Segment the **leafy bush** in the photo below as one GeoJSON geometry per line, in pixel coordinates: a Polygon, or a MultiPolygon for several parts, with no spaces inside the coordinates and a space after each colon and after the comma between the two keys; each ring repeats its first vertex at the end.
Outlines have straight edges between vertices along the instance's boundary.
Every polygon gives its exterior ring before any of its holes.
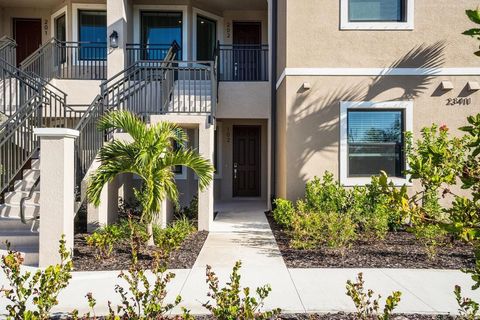
{"type": "Polygon", "coordinates": [[[310,249],[324,245],[331,248],[343,250],[349,246],[356,236],[355,226],[352,220],[348,214],[334,212],[326,213],[306,213],[297,215],[293,222],[291,231],[292,239],[291,243],[293,247],[303,249],[310,249]]]}
{"type": "Polygon", "coordinates": [[[168,254],[174,250],[180,247],[186,238],[191,234],[196,231],[196,227],[194,225],[191,220],[184,217],[180,219],[175,221],[170,225],[163,229],[157,226],[154,226],[154,234],[155,244],[166,254],[168,254]]]}
{"type": "Polygon", "coordinates": [[[356,318],[363,320],[389,320],[394,310],[399,304],[401,296],[401,292],[397,291],[393,292],[392,295],[388,296],[382,313],[380,313],[380,303],[381,295],[374,299],[374,294],[373,290],[369,289],[365,292],[363,274],[359,273],[357,277],[357,281],[355,283],[348,279],[346,287],[347,294],[352,300],[357,310],[356,318]]]}
{"type": "Polygon", "coordinates": [[[305,206],[308,211],[313,212],[336,212],[343,213],[347,211],[349,199],[347,190],[334,179],[333,174],[329,172],[326,172],[321,180],[317,177],[306,183],[305,198],[305,206]]]}
{"type": "Polygon", "coordinates": [[[418,240],[423,244],[426,250],[427,255],[430,260],[435,260],[437,253],[437,248],[445,239],[446,233],[444,229],[439,226],[435,224],[417,224],[410,229],[418,240]]]}
{"type": "Polygon", "coordinates": [[[461,287],[457,285],[454,290],[454,294],[459,307],[458,312],[459,315],[458,320],[475,320],[479,319],[479,314],[480,304],[471,299],[463,297],[461,287]]]}
{"type": "Polygon", "coordinates": [[[23,259],[20,253],[8,249],[7,255],[2,256],[2,269],[6,276],[8,282],[9,288],[4,288],[0,291],[10,303],[6,307],[8,314],[6,315],[7,319],[20,319],[43,320],[50,319],[50,312],[53,307],[58,304],[58,296],[62,289],[66,288],[71,278],[71,273],[73,266],[70,255],[66,248],[66,243],[63,235],[60,241],[59,253],[61,259],[60,264],[47,267],[45,270],[38,269],[32,276],[32,272],[26,272],[22,274],[21,267],[23,263],[23,259]],[[27,310],[27,302],[32,299],[36,310],[27,310]]]}
{"type": "Polygon", "coordinates": [[[292,224],[293,221],[295,217],[295,208],[292,202],[288,200],[281,199],[277,199],[274,201],[275,207],[273,211],[273,217],[276,222],[281,226],[289,228],[292,224]]]}
{"type": "Polygon", "coordinates": [[[194,196],[190,202],[188,206],[181,208],[176,208],[175,211],[174,216],[178,219],[185,217],[189,219],[190,220],[198,220],[198,196],[194,196]]]}
{"type": "Polygon", "coordinates": [[[91,246],[95,248],[96,252],[95,256],[98,260],[109,258],[113,250],[115,244],[119,242],[123,235],[122,230],[118,225],[109,225],[102,228],[96,231],[92,234],[86,237],[87,245],[91,246]]]}
{"type": "Polygon", "coordinates": [[[241,261],[236,262],[229,281],[224,288],[219,288],[219,279],[208,265],[206,269],[207,282],[209,289],[208,297],[212,298],[215,303],[213,304],[208,301],[202,305],[209,310],[215,319],[222,320],[232,320],[239,319],[246,320],[269,319],[280,313],[280,309],[276,309],[269,311],[262,311],[265,300],[271,291],[271,287],[267,285],[256,289],[257,298],[250,295],[250,288],[247,287],[242,290],[240,282],[241,278],[239,272],[241,265],[241,261]]]}

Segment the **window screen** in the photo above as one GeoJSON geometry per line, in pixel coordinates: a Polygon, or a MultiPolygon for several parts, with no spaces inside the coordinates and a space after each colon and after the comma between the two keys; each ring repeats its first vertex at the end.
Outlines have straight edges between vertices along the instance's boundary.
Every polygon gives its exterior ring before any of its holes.
{"type": "Polygon", "coordinates": [[[358,21],[389,21],[400,22],[405,20],[405,0],[349,0],[349,20],[353,22],[358,21]]]}
{"type": "Polygon", "coordinates": [[[383,170],[390,176],[397,177],[403,177],[403,173],[405,160],[403,153],[404,110],[390,110],[386,111],[368,110],[350,110],[347,115],[348,127],[348,177],[369,177],[377,174],[383,170]]]}

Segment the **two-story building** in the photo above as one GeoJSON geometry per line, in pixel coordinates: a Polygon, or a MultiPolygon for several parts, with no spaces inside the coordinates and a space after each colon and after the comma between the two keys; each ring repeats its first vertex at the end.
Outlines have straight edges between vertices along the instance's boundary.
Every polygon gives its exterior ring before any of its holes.
{"type": "MultiPolygon", "coordinates": [[[[72,245],[74,217],[85,197],[84,187],[89,174],[97,165],[95,158],[100,147],[110,139],[129,139],[120,133],[106,135],[95,130],[95,123],[107,110],[122,109],[133,111],[150,124],[165,120],[176,122],[186,130],[190,138],[190,145],[212,161],[216,170],[213,185],[199,194],[196,176],[186,168],[176,167],[176,181],[181,192],[180,204],[185,205],[197,194],[199,201],[199,229],[209,230],[217,204],[241,200],[263,200],[267,209],[273,197],[284,197],[294,200],[302,195],[306,181],[329,170],[348,186],[367,183],[372,175],[384,169],[398,185],[409,184],[403,172],[406,167],[403,132],[412,130],[417,137],[420,129],[433,123],[447,124],[453,131],[465,121],[466,116],[479,112],[480,67],[473,53],[479,43],[460,34],[472,26],[464,11],[478,5],[475,1],[415,0],[246,0],[242,1],[220,0],[108,0],[104,1],[46,0],[0,0],[0,60],[2,66],[0,104],[3,124],[0,130],[1,190],[4,194],[4,204],[0,205],[0,227],[16,231],[29,229],[32,220],[40,220],[40,233],[19,234],[32,263],[44,264],[60,234],[65,233],[72,245]]],[[[106,224],[114,220],[119,197],[128,199],[139,180],[127,175],[105,187],[101,208],[88,208],[90,226],[106,224]]],[[[166,202],[161,223],[166,223],[172,210],[166,202]]]]}

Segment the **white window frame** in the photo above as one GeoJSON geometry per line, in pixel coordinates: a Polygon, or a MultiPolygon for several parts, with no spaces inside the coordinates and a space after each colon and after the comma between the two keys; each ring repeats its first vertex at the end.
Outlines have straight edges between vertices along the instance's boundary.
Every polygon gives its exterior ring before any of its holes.
{"type": "Polygon", "coordinates": [[[353,22],[349,21],[349,0],[341,0],[340,28],[343,30],[414,30],[414,0],[404,0],[406,3],[406,10],[405,14],[406,22],[394,22],[396,21],[388,22],[381,22],[383,21],[376,22],[364,21],[366,22],[357,21],[353,22]]]}
{"type": "MultiPolygon", "coordinates": [[[[347,118],[349,110],[356,109],[373,109],[396,110],[404,110],[405,118],[405,131],[409,132],[413,132],[413,101],[399,101],[377,102],[365,101],[361,102],[343,101],[340,104],[340,182],[346,186],[360,186],[369,184],[371,181],[371,177],[348,177],[348,120],[347,118]]],[[[394,177],[389,177],[390,181],[394,183],[395,186],[412,186],[412,184],[409,180],[409,175],[404,178],[394,177]]],[[[405,168],[409,169],[408,163],[406,163],[405,168]]]]}
{"type": "MultiPolygon", "coordinates": [[[[106,4],[93,4],[77,3],[73,3],[72,6],[72,42],[79,42],[79,10],[106,11],[108,16],[107,8],[106,4]]],[[[77,49],[72,55],[73,65],[80,65],[84,62],[80,62],[77,56],[77,49]]],[[[108,56],[108,39],[105,39],[106,44],[107,48],[107,60],[103,61],[97,61],[97,66],[107,66],[108,56]]],[[[108,20],[107,22],[107,29],[108,27],[108,20]]],[[[108,33],[107,36],[108,38],[108,33]]]]}
{"type": "Polygon", "coordinates": [[[197,60],[197,40],[198,36],[197,31],[197,22],[198,16],[204,17],[212,20],[216,22],[216,33],[217,41],[220,41],[222,44],[224,40],[223,37],[224,21],[223,17],[219,16],[203,10],[193,7],[192,11],[193,15],[193,21],[192,23],[193,31],[192,52],[193,60],[197,60]]]}
{"type": "Polygon", "coordinates": [[[133,5],[133,16],[134,28],[133,39],[135,44],[139,44],[141,42],[140,13],[142,11],[165,11],[182,12],[182,43],[180,44],[182,51],[182,58],[184,61],[188,61],[189,45],[189,40],[190,18],[188,6],[184,5],[133,5]]]}
{"type": "Polygon", "coordinates": [[[68,6],[64,6],[51,15],[51,38],[55,37],[55,31],[56,33],[55,26],[56,28],[55,21],[59,16],[65,15],[66,33],[66,41],[68,41],[69,37],[70,26],[69,25],[69,17],[67,12],[68,6]]]}

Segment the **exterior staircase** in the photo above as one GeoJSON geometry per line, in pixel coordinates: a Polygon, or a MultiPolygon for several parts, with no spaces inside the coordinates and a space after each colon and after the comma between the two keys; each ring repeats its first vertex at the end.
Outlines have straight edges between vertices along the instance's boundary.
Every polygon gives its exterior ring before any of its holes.
{"type": "Polygon", "coordinates": [[[40,175],[40,159],[35,159],[31,161],[31,168],[23,170],[21,180],[16,180],[13,185],[13,191],[6,192],[4,197],[5,203],[0,205],[0,224],[1,228],[0,235],[0,257],[7,249],[6,240],[11,244],[11,249],[19,252],[23,255],[25,265],[35,266],[38,265],[39,235],[36,220],[40,210],[40,189],[35,184],[40,175]],[[24,218],[28,224],[22,223],[21,210],[21,199],[25,197],[29,197],[24,204],[24,218]]]}

